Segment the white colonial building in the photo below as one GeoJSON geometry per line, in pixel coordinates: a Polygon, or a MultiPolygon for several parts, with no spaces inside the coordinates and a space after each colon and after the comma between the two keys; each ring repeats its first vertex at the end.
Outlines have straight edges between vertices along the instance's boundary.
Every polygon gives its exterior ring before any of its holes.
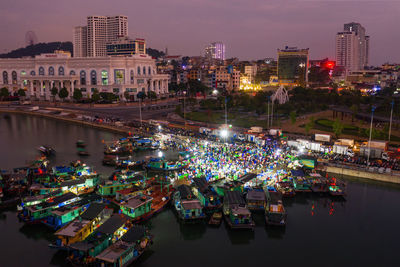
{"type": "Polygon", "coordinates": [[[91,58],[85,57],[78,58],[70,57],[69,53],[57,52],[53,54],[44,54],[31,58],[7,59],[0,59],[0,87],[6,87],[12,92],[16,92],[22,87],[26,92],[26,96],[31,99],[51,100],[51,88],[55,87],[59,90],[64,87],[68,90],[69,94],[68,98],[72,97],[74,89],[77,88],[81,90],[84,97],[90,97],[96,89],[100,92],[111,92],[120,96],[120,99],[125,99],[125,91],[136,98],[137,92],[145,92],[154,91],[159,98],[168,94],[168,75],[164,74],[158,74],[155,62],[150,56],[146,55],[118,56],[112,56],[91,58]]]}

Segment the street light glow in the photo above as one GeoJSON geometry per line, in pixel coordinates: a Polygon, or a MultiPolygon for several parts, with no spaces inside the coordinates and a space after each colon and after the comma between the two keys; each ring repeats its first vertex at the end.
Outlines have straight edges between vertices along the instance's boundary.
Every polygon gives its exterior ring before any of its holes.
{"type": "Polygon", "coordinates": [[[228,137],[228,131],[225,129],[224,129],[220,131],[220,136],[224,138],[228,137]]]}

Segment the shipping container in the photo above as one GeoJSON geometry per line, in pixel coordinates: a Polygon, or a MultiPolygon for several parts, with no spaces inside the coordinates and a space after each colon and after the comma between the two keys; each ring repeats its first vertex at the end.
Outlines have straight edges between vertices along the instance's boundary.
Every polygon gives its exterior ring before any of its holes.
{"type": "Polygon", "coordinates": [[[352,139],[337,139],[339,140],[335,141],[335,145],[346,146],[353,147],[354,145],[354,140],[352,139]]]}
{"type": "Polygon", "coordinates": [[[330,142],[331,138],[331,136],[326,134],[315,134],[314,139],[315,141],[326,142],[330,142]]]}

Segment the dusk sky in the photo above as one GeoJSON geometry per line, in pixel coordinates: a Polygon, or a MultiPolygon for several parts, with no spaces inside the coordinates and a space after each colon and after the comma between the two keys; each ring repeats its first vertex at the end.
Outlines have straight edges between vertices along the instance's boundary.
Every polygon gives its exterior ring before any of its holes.
{"type": "Polygon", "coordinates": [[[370,38],[370,60],[373,65],[389,62],[400,62],[400,34],[399,27],[400,1],[381,0],[377,1],[360,0],[356,1],[336,0],[309,1],[305,0],[272,0],[148,0],[144,1],[124,0],[71,0],[67,1],[51,0],[1,0],[0,19],[0,34],[2,38],[0,45],[0,54],[25,45],[25,33],[30,30],[34,31],[38,37],[39,42],[62,41],[72,41],[72,26],[85,25],[87,15],[128,15],[129,36],[133,38],[139,37],[146,39],[149,47],[164,50],[167,45],[170,54],[176,54],[193,56],[202,54],[206,44],[213,41],[223,41],[226,45],[227,57],[237,57],[241,60],[249,60],[270,57],[276,58],[276,49],[287,45],[302,48],[310,48],[310,59],[320,59],[326,57],[334,58],[335,33],[344,29],[342,24],[354,21],[362,24],[370,38]]]}

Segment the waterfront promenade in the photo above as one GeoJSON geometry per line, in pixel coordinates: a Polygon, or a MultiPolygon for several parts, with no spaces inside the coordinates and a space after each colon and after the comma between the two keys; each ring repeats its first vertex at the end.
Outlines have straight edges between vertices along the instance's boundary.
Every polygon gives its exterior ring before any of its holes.
{"type": "MultiPolygon", "coordinates": [[[[87,112],[87,108],[77,108],[73,109],[69,108],[49,106],[40,108],[39,110],[34,111],[30,111],[29,107],[19,106],[10,106],[0,105],[0,113],[11,113],[42,117],[50,119],[54,119],[76,124],[126,135],[132,134],[149,135],[145,127],[141,129],[127,125],[127,121],[105,121],[93,120],[93,114],[112,116],[113,112],[105,113],[87,112]]],[[[359,166],[352,164],[341,164],[329,162],[324,162],[319,164],[318,169],[329,173],[366,179],[377,181],[400,184],[400,172],[391,170],[390,173],[371,167],[367,168],[363,166],[359,166]]],[[[119,108],[117,107],[102,107],[101,109],[111,110],[119,108]]],[[[154,116],[156,115],[151,113],[146,118],[154,116]]],[[[160,119],[157,117],[152,117],[155,119],[160,119]]],[[[144,120],[145,124],[148,121],[144,120]]]]}

